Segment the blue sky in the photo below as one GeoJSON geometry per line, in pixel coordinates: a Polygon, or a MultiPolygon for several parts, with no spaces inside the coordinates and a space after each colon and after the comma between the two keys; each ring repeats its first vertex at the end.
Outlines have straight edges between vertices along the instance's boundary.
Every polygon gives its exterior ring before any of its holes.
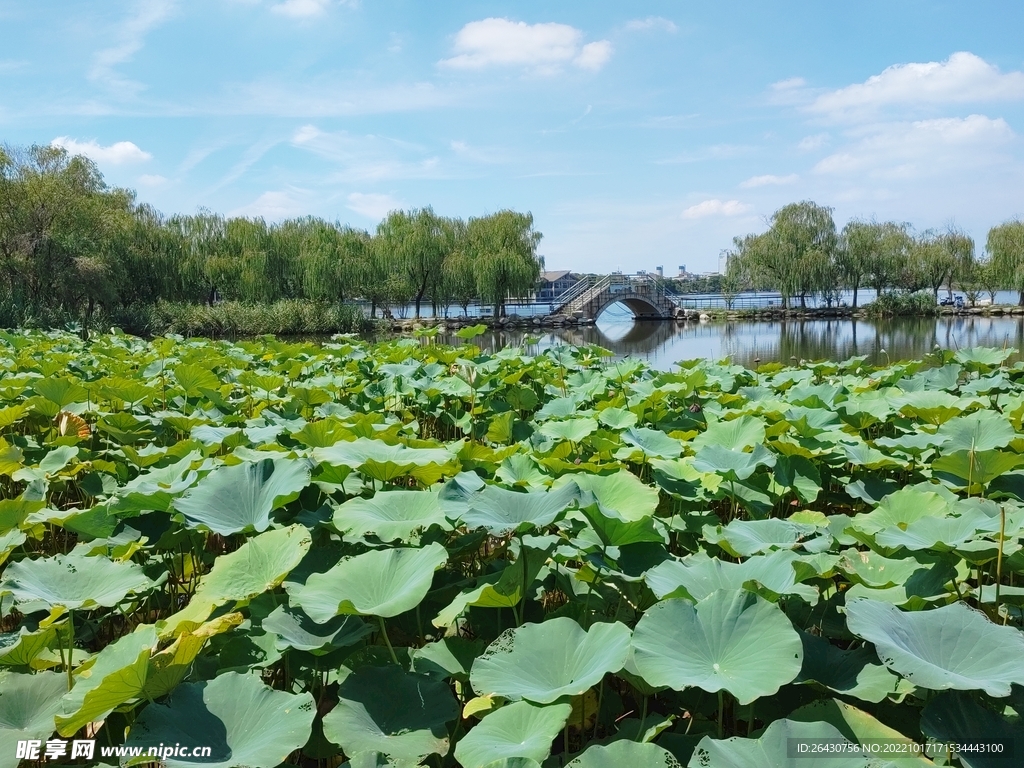
{"type": "Polygon", "coordinates": [[[309,213],[371,229],[389,208],[432,205],[438,213],[468,217],[508,207],[533,212],[548,267],[597,271],[687,267],[712,271],[734,235],[764,229],[764,219],[786,202],[808,198],[833,207],[840,226],[852,216],[907,221],[922,229],[957,224],[983,243],[988,227],[1024,213],[1024,4],[1013,2],[646,2],[417,2],[395,0],[106,0],[102,3],[0,0],[0,141],[18,144],[55,142],[93,157],[111,184],[126,186],[167,214],[200,208],[273,220],[309,213]]]}

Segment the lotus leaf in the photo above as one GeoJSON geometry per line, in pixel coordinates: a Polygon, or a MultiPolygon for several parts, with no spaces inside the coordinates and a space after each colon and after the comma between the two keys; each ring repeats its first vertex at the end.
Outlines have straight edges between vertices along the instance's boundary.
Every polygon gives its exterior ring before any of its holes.
{"type": "Polygon", "coordinates": [[[668,599],[656,604],[645,613],[636,626],[632,640],[634,662],[640,675],[651,685],[671,687],[680,690],[694,685],[712,693],[727,689],[742,705],[772,694],[799,674],[804,656],[800,637],[784,613],[775,605],[751,593],[741,590],[720,590],[694,605],[682,599],[668,599]]]}
{"type": "Polygon", "coordinates": [[[125,742],[127,746],[148,747],[157,744],[187,744],[210,746],[212,757],[196,758],[167,757],[164,762],[171,768],[233,768],[238,765],[253,768],[273,768],[307,741],[315,713],[314,701],[310,692],[297,695],[271,689],[253,675],[227,673],[205,682],[182,684],[175,689],[165,704],[152,704],[146,707],[132,726],[125,742]]]}
{"type": "Polygon", "coordinates": [[[21,761],[16,757],[18,742],[28,740],[47,740],[55,731],[54,718],[61,706],[61,697],[67,690],[66,676],[57,673],[43,672],[31,675],[0,671],[0,768],[16,768],[21,761]]]}
{"type": "Polygon", "coordinates": [[[625,663],[630,643],[630,630],[623,624],[596,623],[587,631],[569,617],[559,617],[537,624],[529,624],[505,632],[494,641],[473,665],[470,677],[471,684],[478,694],[496,694],[512,700],[525,699],[546,705],[566,695],[578,695],[600,682],[606,673],[619,671],[625,663]]]}
{"type": "Polygon", "coordinates": [[[393,764],[416,766],[427,756],[433,754],[446,755],[449,748],[446,723],[459,717],[459,706],[446,684],[430,677],[405,671],[395,666],[383,667],[362,667],[345,677],[338,686],[338,705],[324,717],[324,734],[330,740],[340,745],[347,754],[375,751],[384,754],[393,764]]]}
{"type": "Polygon", "coordinates": [[[414,532],[437,525],[445,529],[450,529],[436,493],[411,491],[378,492],[371,498],[354,498],[336,508],[333,517],[334,526],[344,534],[354,536],[375,535],[382,541],[409,541],[414,532]]]}
{"type": "Polygon", "coordinates": [[[510,704],[488,714],[455,746],[455,759],[462,768],[478,768],[502,759],[525,758],[541,762],[550,754],[552,741],[562,729],[572,710],[570,704],[555,704],[543,707],[521,701],[510,704]]]}
{"type": "Polygon", "coordinates": [[[69,610],[87,609],[116,606],[130,594],[141,594],[153,588],[157,585],[145,575],[143,568],[133,563],[115,562],[103,556],[85,556],[77,552],[71,554],[14,562],[8,565],[0,582],[0,592],[9,591],[23,612],[27,613],[46,607],[62,606],[69,610]]]}
{"type": "MultiPolygon", "coordinates": [[[[635,522],[653,515],[659,502],[659,495],[657,489],[646,485],[633,474],[625,470],[621,470],[609,475],[598,475],[578,473],[563,476],[556,484],[566,483],[570,478],[582,491],[590,493],[607,516],[616,517],[627,522],[635,522]]],[[[587,504],[585,499],[580,503],[587,504]]]]}
{"type": "Polygon", "coordinates": [[[173,503],[173,507],[184,516],[187,526],[206,529],[224,535],[253,530],[263,532],[270,526],[270,513],[298,497],[299,492],[310,483],[310,465],[306,460],[281,458],[221,467],[199,482],[197,486],[173,503]]]}
{"type": "Polygon", "coordinates": [[[957,603],[926,611],[904,612],[890,604],[861,598],[847,600],[846,609],[850,631],[873,643],[880,659],[885,665],[917,686],[934,690],[956,689],[965,690],[983,690],[994,697],[1009,696],[1012,684],[1024,684],[1024,635],[1014,628],[995,625],[979,612],[957,603]]]}
{"type": "Polygon", "coordinates": [[[671,753],[659,746],[649,743],[638,743],[620,739],[605,746],[599,745],[591,746],[582,754],[567,764],[567,768],[620,768],[625,765],[634,768],[679,768],[680,764],[671,753]]]}
{"type": "Polygon", "coordinates": [[[325,573],[314,573],[307,580],[305,585],[292,591],[292,598],[310,618],[319,623],[325,623],[338,614],[373,615],[388,618],[415,608],[423,599],[430,587],[435,571],[447,561],[447,552],[439,543],[432,543],[424,548],[398,548],[383,550],[374,550],[346,559],[325,573]]]}
{"type": "Polygon", "coordinates": [[[856,754],[843,754],[821,753],[814,755],[800,755],[790,751],[800,741],[808,742],[829,740],[850,745],[848,741],[838,729],[827,723],[806,723],[785,719],[773,721],[758,739],[735,737],[718,741],[706,736],[701,740],[688,764],[688,768],[791,768],[796,762],[803,768],[869,768],[873,765],[868,757],[856,754]]]}

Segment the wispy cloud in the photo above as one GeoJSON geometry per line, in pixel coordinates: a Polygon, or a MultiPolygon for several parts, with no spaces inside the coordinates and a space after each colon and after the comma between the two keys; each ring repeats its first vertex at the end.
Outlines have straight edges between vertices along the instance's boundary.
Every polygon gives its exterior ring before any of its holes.
{"type": "Polygon", "coordinates": [[[710,199],[684,209],[680,218],[693,220],[716,216],[735,216],[745,213],[750,210],[750,206],[735,200],[724,201],[719,199],[710,199]]]}
{"type": "Polygon", "coordinates": [[[894,65],[860,83],[850,85],[818,96],[809,107],[810,111],[836,118],[848,117],[860,113],[872,113],[883,107],[892,106],[942,105],[1017,100],[1024,99],[1024,72],[1018,71],[1004,73],[975,54],[968,52],[956,52],[943,62],[910,63],[894,65]]]}
{"type": "Polygon", "coordinates": [[[232,217],[255,217],[275,221],[298,216],[308,212],[310,195],[307,191],[299,188],[290,187],[283,190],[267,191],[258,196],[255,200],[248,204],[230,211],[228,215],[232,217]]]}
{"type": "Polygon", "coordinates": [[[348,208],[353,211],[368,218],[378,220],[383,219],[389,212],[407,207],[403,203],[390,194],[372,193],[361,193],[353,192],[347,196],[348,208]]]}
{"type": "Polygon", "coordinates": [[[813,151],[819,149],[827,144],[830,139],[829,133],[819,133],[807,136],[800,140],[797,146],[801,151],[813,151]]]}
{"type": "Polygon", "coordinates": [[[113,33],[114,44],[97,52],[94,56],[88,75],[90,80],[113,90],[133,94],[144,88],[143,84],[126,78],[116,70],[119,66],[128,62],[143,48],[146,35],[166,20],[175,9],[178,0],[142,0],[133,6],[133,12],[113,33]]]}
{"type": "Polygon", "coordinates": [[[63,147],[70,155],[83,155],[102,165],[118,165],[145,162],[153,156],[148,152],[144,151],[131,141],[120,141],[106,146],[100,145],[96,140],[81,141],[65,136],[61,136],[51,140],[51,146],[63,147]]]}
{"type": "Polygon", "coordinates": [[[740,188],[754,188],[766,186],[783,185],[787,185],[796,182],[800,177],[796,174],[783,175],[785,176],[773,175],[760,175],[752,177],[739,184],[740,188]]]}
{"type": "Polygon", "coordinates": [[[310,18],[324,14],[330,4],[330,0],[284,0],[271,6],[271,11],[281,15],[293,18],[310,18]]]}
{"type": "Polygon", "coordinates": [[[584,44],[584,32],[567,24],[553,23],[528,24],[503,18],[488,18],[468,23],[459,30],[454,41],[455,56],[438,62],[441,66],[454,69],[481,69],[495,66],[518,67],[542,74],[554,74],[569,65],[593,71],[601,69],[611,57],[613,49],[608,39],[584,44]]]}
{"type": "Polygon", "coordinates": [[[312,152],[333,163],[336,169],[330,178],[335,181],[348,183],[397,179],[434,178],[441,176],[439,158],[428,154],[426,148],[414,144],[376,135],[355,135],[345,131],[329,132],[323,131],[313,125],[306,125],[295,131],[290,142],[294,147],[312,152]]]}
{"type": "Polygon", "coordinates": [[[662,30],[671,33],[675,33],[678,29],[677,25],[670,20],[659,16],[647,16],[646,18],[640,19],[633,19],[626,23],[625,28],[630,31],[639,31],[662,30]]]}
{"type": "Polygon", "coordinates": [[[1016,138],[1014,132],[1004,119],[975,114],[964,118],[953,117],[907,122],[880,123],[849,132],[850,143],[818,162],[814,169],[819,174],[867,174],[877,177],[910,177],[938,173],[951,168],[974,167],[999,161],[1006,146],[1016,138]]]}

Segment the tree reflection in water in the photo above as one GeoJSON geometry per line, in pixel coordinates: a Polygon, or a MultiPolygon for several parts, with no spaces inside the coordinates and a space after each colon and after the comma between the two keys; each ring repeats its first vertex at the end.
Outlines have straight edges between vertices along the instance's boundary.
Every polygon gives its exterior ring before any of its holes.
{"type": "MultiPolygon", "coordinates": [[[[763,322],[744,321],[694,322],[636,322],[617,318],[599,321],[598,326],[539,329],[489,331],[472,342],[484,349],[494,351],[509,345],[524,346],[525,353],[534,354],[557,344],[595,344],[609,349],[618,357],[632,356],[649,360],[656,369],[670,369],[676,361],[697,358],[721,359],[727,356],[740,365],[753,366],[756,357],[762,364],[773,361],[788,363],[793,360],[843,360],[856,355],[866,355],[872,363],[921,358],[937,346],[950,349],[984,346],[1024,348],[1024,316],[943,316],[936,318],[895,318],[880,320],[825,319],[804,321],[794,320],[763,322]]],[[[438,340],[445,343],[462,343],[459,338],[443,334],[438,340]]]]}

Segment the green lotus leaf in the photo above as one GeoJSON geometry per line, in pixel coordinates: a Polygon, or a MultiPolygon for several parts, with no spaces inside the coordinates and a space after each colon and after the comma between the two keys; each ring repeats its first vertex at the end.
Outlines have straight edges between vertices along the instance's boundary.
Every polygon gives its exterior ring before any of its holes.
{"type": "Polygon", "coordinates": [[[692,448],[696,453],[711,445],[738,450],[762,444],[765,440],[766,434],[764,421],[756,417],[742,414],[739,418],[709,422],[706,430],[693,439],[692,448]]]}
{"type": "Polygon", "coordinates": [[[524,758],[542,762],[549,756],[553,740],[561,731],[571,712],[571,704],[556,704],[542,707],[533,705],[525,701],[519,701],[502,707],[488,714],[457,743],[454,754],[457,764],[465,768],[478,768],[502,759],[524,758]]]}
{"type": "Polygon", "coordinates": [[[718,474],[730,480],[746,480],[761,466],[773,467],[777,457],[762,445],[755,446],[752,452],[746,452],[711,443],[703,447],[698,451],[691,465],[699,471],[718,474]]]}
{"type": "Polygon", "coordinates": [[[906,528],[909,524],[925,517],[944,517],[952,511],[950,502],[938,493],[911,487],[901,489],[886,496],[871,513],[855,515],[851,524],[853,528],[864,533],[873,534],[890,527],[906,528]]]}
{"type": "MultiPolygon", "coordinates": [[[[661,431],[645,428],[631,427],[621,434],[622,441],[642,452],[645,456],[666,459],[679,457],[682,453],[682,444],[661,431]]],[[[627,454],[635,452],[624,448],[627,454]]]]}
{"type": "Polygon", "coordinates": [[[892,527],[878,532],[875,536],[875,542],[881,546],[894,549],[902,547],[914,551],[920,550],[949,551],[972,539],[979,533],[991,533],[999,531],[999,519],[990,516],[980,509],[971,509],[956,517],[924,517],[909,524],[906,528],[892,527]]]}
{"type": "Polygon", "coordinates": [[[476,324],[476,325],[464,327],[454,333],[457,337],[465,340],[469,340],[485,333],[487,329],[487,325],[483,324],[476,324]]]}
{"type": "Polygon", "coordinates": [[[18,630],[6,633],[0,633],[0,667],[26,667],[32,665],[42,652],[57,644],[57,627],[51,624],[42,628],[31,629],[23,625],[18,630]]]}
{"type": "Polygon", "coordinates": [[[599,412],[597,418],[600,423],[612,429],[627,429],[633,426],[637,423],[638,419],[635,413],[625,409],[617,407],[604,408],[599,412]]]}
{"type": "Polygon", "coordinates": [[[811,604],[817,601],[818,592],[815,587],[798,583],[795,565],[800,562],[797,554],[790,550],[778,550],[766,555],[750,557],[740,563],[731,563],[700,553],[682,560],[666,560],[645,573],[644,579],[658,598],[673,597],[686,597],[695,601],[702,600],[718,589],[736,590],[749,587],[753,591],[765,590],[776,595],[798,595],[811,604]]]}
{"type": "Polygon", "coordinates": [[[648,684],[681,690],[694,685],[712,693],[726,689],[742,704],[776,693],[781,686],[795,679],[801,670],[803,651],[800,637],[785,614],[775,605],[749,592],[738,590],[720,590],[694,605],[682,599],[669,599],[656,604],[645,613],[636,626],[633,637],[633,657],[637,670],[648,684]]]}
{"type": "Polygon", "coordinates": [[[184,516],[187,527],[207,529],[223,536],[246,531],[264,532],[269,526],[271,512],[295,499],[310,482],[310,465],[307,460],[281,458],[221,467],[210,473],[191,490],[173,502],[173,507],[184,516]]]}
{"type": "Polygon", "coordinates": [[[339,442],[330,446],[314,448],[313,456],[316,461],[334,466],[345,466],[358,470],[371,461],[381,464],[391,463],[397,466],[413,466],[420,467],[432,464],[443,465],[457,458],[445,448],[410,448],[404,445],[390,445],[379,440],[360,437],[353,441],[339,442]]]}
{"type": "Polygon", "coordinates": [[[17,768],[21,760],[16,758],[18,742],[28,740],[46,741],[55,732],[54,717],[60,708],[61,697],[67,690],[67,677],[57,673],[43,672],[32,674],[21,674],[10,672],[0,672],[0,768],[17,768]]]}
{"type": "Polygon", "coordinates": [[[606,673],[619,671],[625,663],[630,643],[630,630],[622,623],[596,623],[587,632],[569,617],[558,617],[539,624],[526,624],[516,629],[508,630],[496,639],[473,665],[470,680],[474,690],[480,695],[495,694],[511,700],[524,699],[546,705],[565,695],[578,695],[600,682],[606,673]]]}
{"type": "Polygon", "coordinates": [[[862,551],[848,549],[842,551],[837,565],[852,582],[875,588],[886,588],[904,584],[921,579],[939,563],[943,565],[940,586],[956,576],[955,568],[940,558],[923,553],[900,559],[887,558],[872,551],[862,551]]]}
{"type": "Polygon", "coordinates": [[[187,744],[209,746],[212,752],[211,757],[197,758],[167,757],[164,761],[169,768],[234,768],[239,765],[254,768],[274,768],[308,740],[315,712],[314,700],[309,692],[297,695],[272,689],[250,674],[225,673],[209,681],[180,685],[172,692],[166,704],[151,704],[143,709],[131,728],[124,744],[146,748],[158,744],[187,744]]]}
{"type": "Polygon", "coordinates": [[[388,542],[397,540],[408,541],[415,532],[437,525],[446,531],[450,529],[436,493],[425,491],[408,491],[399,490],[377,493],[370,499],[356,497],[335,508],[333,519],[334,526],[343,534],[359,537],[374,533],[381,541],[388,542]]]}
{"type": "Polygon", "coordinates": [[[147,671],[151,654],[156,648],[158,641],[155,625],[142,625],[133,632],[108,645],[77,674],[74,687],[64,695],[56,721],[59,733],[64,736],[70,736],[89,723],[106,717],[113,709],[130,700],[142,695],[146,685],[147,671]]]}
{"type": "Polygon", "coordinates": [[[539,571],[549,557],[549,551],[523,547],[526,559],[525,563],[519,560],[507,566],[497,573],[485,575],[479,579],[477,588],[461,593],[431,621],[435,626],[442,627],[452,626],[468,607],[499,608],[511,608],[520,604],[525,591],[535,580],[539,571]]]}
{"type": "Polygon", "coordinates": [[[474,661],[484,649],[484,642],[480,640],[470,640],[457,636],[447,637],[435,642],[426,644],[420,648],[410,650],[411,671],[443,679],[452,678],[464,683],[468,682],[470,670],[474,661]]]}
{"type": "Polygon", "coordinates": [[[539,422],[554,418],[559,419],[569,418],[577,415],[579,408],[579,403],[574,397],[568,396],[566,397],[558,397],[548,400],[534,415],[534,419],[539,422]]]}
{"type": "Polygon", "coordinates": [[[292,588],[292,602],[299,604],[306,614],[318,623],[324,623],[339,614],[373,615],[386,618],[396,616],[414,608],[422,601],[430,588],[435,570],[447,561],[448,556],[445,548],[436,542],[422,548],[398,548],[371,551],[346,559],[324,573],[315,573],[309,576],[304,586],[292,588]]]}
{"type": "Polygon", "coordinates": [[[969,744],[973,742],[1001,743],[1002,749],[1000,753],[988,753],[972,751],[967,749],[960,753],[960,762],[966,768],[1006,768],[1010,760],[1019,761],[1020,750],[1024,745],[1024,730],[1019,723],[1013,724],[1001,715],[982,706],[968,695],[958,691],[947,691],[929,700],[922,713],[920,722],[922,732],[939,743],[969,744]]]}
{"type": "Polygon", "coordinates": [[[1024,462],[1024,457],[1017,454],[999,450],[977,451],[959,450],[939,457],[931,464],[933,472],[942,475],[948,475],[967,481],[961,486],[969,488],[986,485],[1002,475],[1021,466],[1024,462]]]}
{"type": "Polygon", "coordinates": [[[131,594],[141,594],[155,587],[156,583],[147,577],[141,566],[130,562],[115,562],[103,556],[86,556],[76,551],[71,554],[13,562],[7,566],[0,584],[0,592],[9,591],[23,612],[28,613],[44,607],[48,609],[58,606],[73,610],[115,606],[131,594]]]}
{"type": "Polygon", "coordinates": [[[37,512],[45,507],[45,501],[31,501],[21,498],[0,500],[0,533],[19,528],[30,514],[37,512]]]}
{"type": "Polygon", "coordinates": [[[1009,445],[1015,436],[1014,428],[1005,417],[992,411],[983,410],[950,420],[939,427],[937,434],[948,438],[942,449],[947,453],[962,451],[980,452],[1003,448],[1009,445]]]}
{"type": "Polygon", "coordinates": [[[791,549],[801,545],[802,541],[818,534],[819,530],[814,524],[796,523],[776,518],[764,520],[743,520],[735,519],[725,526],[704,525],[703,531],[705,541],[721,546],[734,556],[747,557],[776,548],[791,549]]]}
{"type": "Polygon", "coordinates": [[[850,743],[834,725],[822,722],[808,723],[785,719],[773,721],[758,739],[736,737],[720,740],[705,736],[698,744],[688,764],[688,768],[791,768],[795,765],[805,768],[869,768],[872,764],[868,757],[855,754],[838,755],[825,753],[814,755],[800,755],[790,752],[791,744],[794,749],[800,741],[809,742],[826,740],[850,743]]]}
{"type": "Polygon", "coordinates": [[[503,535],[509,532],[526,530],[532,527],[542,528],[551,524],[578,498],[578,488],[574,483],[568,482],[558,488],[547,491],[517,492],[491,485],[487,485],[470,494],[464,502],[453,501],[454,491],[447,488],[441,492],[442,501],[447,499],[448,517],[458,516],[468,528],[484,528],[494,535],[503,535]]]}
{"type": "Polygon", "coordinates": [[[524,485],[530,488],[541,488],[551,481],[550,476],[544,474],[533,459],[529,455],[517,453],[507,457],[503,460],[495,472],[495,479],[510,485],[524,485]]]}
{"type": "Polygon", "coordinates": [[[180,627],[204,622],[214,608],[228,602],[249,600],[281,584],[284,579],[302,560],[312,543],[309,531],[301,525],[294,525],[287,528],[272,530],[249,539],[237,550],[217,558],[211,571],[203,577],[188,606],[167,619],[161,631],[161,635],[174,634],[180,627]]]}
{"type": "Polygon", "coordinates": [[[89,392],[77,382],[66,378],[46,377],[35,381],[32,385],[33,390],[42,397],[61,408],[76,403],[84,403],[89,397],[89,392]]]}
{"type": "MultiPolygon", "coordinates": [[[[659,503],[659,494],[657,488],[646,485],[628,470],[623,469],[608,475],[600,475],[577,473],[562,476],[555,485],[574,481],[580,490],[592,494],[603,513],[610,517],[616,517],[627,522],[635,522],[653,515],[659,503]]],[[[586,506],[589,502],[582,498],[581,505],[586,506]]]]}
{"type": "Polygon", "coordinates": [[[588,417],[584,417],[555,421],[546,421],[539,428],[540,434],[555,440],[566,440],[574,443],[578,443],[597,430],[598,424],[596,420],[588,417]]]}
{"type": "Polygon", "coordinates": [[[19,530],[9,530],[4,533],[0,533],[0,566],[4,563],[15,548],[25,543],[27,539],[27,535],[23,532],[19,530]]]}
{"type": "Polygon", "coordinates": [[[891,693],[896,692],[901,681],[879,662],[876,654],[870,648],[863,648],[847,651],[832,645],[827,639],[801,632],[804,654],[803,667],[796,682],[816,682],[839,693],[875,703],[881,702],[891,693]]]}
{"type": "Polygon", "coordinates": [[[324,735],[331,741],[340,745],[346,754],[374,751],[384,754],[394,764],[415,766],[431,754],[446,755],[449,748],[446,724],[460,716],[459,706],[446,683],[423,675],[411,673],[394,666],[378,667],[368,666],[351,673],[341,681],[338,690],[338,705],[323,718],[324,735]]]}
{"type": "Polygon", "coordinates": [[[607,745],[594,745],[589,747],[578,757],[569,762],[566,768],[622,768],[626,766],[633,768],[680,768],[680,764],[672,754],[663,748],[651,743],[639,743],[620,739],[607,745]]]}
{"type": "Polygon", "coordinates": [[[964,408],[959,398],[945,391],[922,390],[908,393],[898,399],[900,412],[910,417],[915,418],[930,424],[939,425],[961,414],[964,408]]]}
{"type": "Polygon", "coordinates": [[[957,603],[926,611],[904,612],[890,604],[868,599],[854,598],[846,602],[847,622],[851,632],[873,643],[880,660],[888,667],[919,687],[935,690],[955,689],[966,690],[983,690],[993,697],[1009,696],[1012,683],[1024,684],[1024,634],[1014,628],[995,625],[979,612],[957,603]]]}
{"type": "Polygon", "coordinates": [[[529,758],[513,757],[515,758],[505,758],[488,763],[484,768],[542,768],[541,763],[529,758]]]}
{"type": "Polygon", "coordinates": [[[965,365],[969,370],[982,370],[993,366],[997,366],[1015,353],[1015,349],[1009,348],[981,347],[974,347],[955,351],[954,358],[965,365]]]}
{"type": "Polygon", "coordinates": [[[204,390],[216,390],[220,385],[220,381],[211,371],[196,364],[183,364],[177,366],[173,371],[174,378],[188,397],[201,397],[204,390]]]}
{"type": "Polygon", "coordinates": [[[291,648],[319,655],[335,649],[355,644],[372,631],[372,628],[356,617],[349,615],[337,616],[321,624],[316,623],[298,608],[287,606],[277,606],[262,622],[262,628],[276,636],[275,643],[277,649],[282,651],[291,648]]]}

